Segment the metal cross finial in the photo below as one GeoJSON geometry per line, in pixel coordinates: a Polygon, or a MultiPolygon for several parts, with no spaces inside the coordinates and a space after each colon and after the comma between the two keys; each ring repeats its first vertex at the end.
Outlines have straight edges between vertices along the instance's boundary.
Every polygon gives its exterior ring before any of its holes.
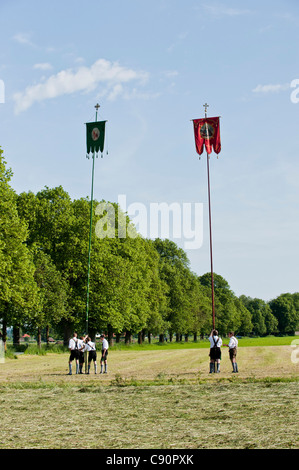
{"type": "Polygon", "coordinates": [[[206,103],[203,105],[205,109],[205,117],[207,117],[207,108],[210,106],[206,103]]]}
{"type": "Polygon", "coordinates": [[[100,107],[101,106],[97,103],[95,106],[96,112],[96,117],[95,119],[97,122],[98,118],[97,120],[98,116],[98,110],[100,107]]]}

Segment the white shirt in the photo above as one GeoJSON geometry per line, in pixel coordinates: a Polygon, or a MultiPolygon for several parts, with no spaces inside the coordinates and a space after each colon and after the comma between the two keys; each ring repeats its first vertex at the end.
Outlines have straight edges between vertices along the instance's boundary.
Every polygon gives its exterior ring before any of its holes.
{"type": "Polygon", "coordinates": [[[230,339],[229,343],[228,347],[229,345],[229,349],[234,348],[238,346],[238,341],[233,335],[230,339]]]}
{"type": "Polygon", "coordinates": [[[102,346],[102,350],[106,349],[107,351],[109,347],[108,341],[105,339],[103,339],[102,346]]]}
{"type": "Polygon", "coordinates": [[[83,340],[79,339],[78,340],[78,349],[82,352],[84,352],[85,348],[85,344],[83,340]]]}
{"type": "Polygon", "coordinates": [[[86,347],[85,345],[87,351],[96,350],[95,343],[94,343],[90,341],[87,343],[86,342],[86,347]]]}
{"type": "Polygon", "coordinates": [[[210,344],[210,348],[214,347],[216,342],[217,342],[217,347],[221,347],[222,345],[222,339],[220,337],[216,336],[210,336],[209,338],[210,344]],[[217,341],[218,338],[218,343],[217,341]]]}
{"type": "Polygon", "coordinates": [[[74,338],[70,339],[69,344],[69,349],[73,350],[76,349],[76,344],[78,344],[78,340],[75,336],[74,338]]]}

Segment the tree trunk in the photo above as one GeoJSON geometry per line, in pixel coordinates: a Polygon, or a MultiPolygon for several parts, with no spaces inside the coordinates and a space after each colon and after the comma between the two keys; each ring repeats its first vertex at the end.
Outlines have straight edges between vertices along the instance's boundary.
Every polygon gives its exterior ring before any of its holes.
{"type": "Polygon", "coordinates": [[[176,342],[180,342],[180,334],[178,333],[176,333],[176,342]]]}
{"type": "Polygon", "coordinates": [[[132,341],[132,337],[131,332],[127,331],[125,333],[125,344],[130,344],[132,341]]]}
{"type": "Polygon", "coordinates": [[[49,345],[49,325],[47,325],[46,328],[46,341],[48,347],[49,345]]]}
{"type": "Polygon", "coordinates": [[[120,339],[121,335],[120,333],[116,333],[116,343],[120,343],[120,339]]]}
{"type": "Polygon", "coordinates": [[[197,333],[194,333],[194,342],[198,341],[197,340],[197,333]]]}
{"type": "Polygon", "coordinates": [[[186,334],[185,337],[185,342],[188,342],[188,334],[186,334]]]}
{"type": "Polygon", "coordinates": [[[173,334],[171,333],[169,333],[169,341],[172,342],[173,338],[173,334]]]}
{"type": "Polygon", "coordinates": [[[142,344],[143,340],[142,341],[143,335],[142,337],[142,332],[139,332],[138,335],[138,344],[142,344]]]}
{"type": "Polygon", "coordinates": [[[160,334],[159,337],[159,341],[160,343],[164,343],[164,334],[160,334]]]}
{"type": "Polygon", "coordinates": [[[65,323],[64,328],[64,337],[63,342],[64,346],[68,346],[70,338],[71,338],[72,332],[72,327],[69,323],[65,323]]]}
{"type": "Polygon", "coordinates": [[[20,345],[20,327],[18,326],[14,326],[13,329],[13,345],[16,346],[20,345]]]}
{"type": "Polygon", "coordinates": [[[96,331],[93,327],[93,330],[92,327],[89,331],[89,335],[91,339],[92,342],[95,342],[96,338],[96,331]]]}
{"type": "Polygon", "coordinates": [[[39,349],[41,349],[41,329],[42,328],[38,327],[37,332],[37,344],[39,349]]]}
{"type": "Polygon", "coordinates": [[[5,318],[3,318],[2,325],[2,338],[4,345],[4,349],[6,352],[7,335],[7,323],[5,318]]]}
{"type": "Polygon", "coordinates": [[[113,344],[113,330],[111,326],[112,325],[108,325],[108,340],[109,346],[111,346],[112,348],[113,344]]]}

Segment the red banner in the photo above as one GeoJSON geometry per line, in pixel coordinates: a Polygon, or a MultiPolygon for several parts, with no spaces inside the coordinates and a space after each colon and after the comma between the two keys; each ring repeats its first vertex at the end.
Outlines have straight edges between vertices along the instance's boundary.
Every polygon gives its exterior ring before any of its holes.
{"type": "Polygon", "coordinates": [[[216,154],[219,154],[221,150],[220,129],[219,121],[219,117],[214,117],[210,118],[206,118],[193,120],[196,149],[197,152],[200,156],[203,152],[204,144],[208,154],[210,154],[213,148],[216,154]]]}

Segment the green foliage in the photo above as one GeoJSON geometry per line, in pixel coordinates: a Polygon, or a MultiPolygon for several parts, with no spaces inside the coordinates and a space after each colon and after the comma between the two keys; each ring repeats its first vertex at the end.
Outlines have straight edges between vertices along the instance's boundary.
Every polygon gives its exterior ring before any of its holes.
{"type": "Polygon", "coordinates": [[[196,277],[190,270],[189,263],[186,253],[173,242],[169,240],[157,239],[152,243],[159,255],[159,267],[160,277],[167,287],[166,295],[167,303],[167,307],[165,320],[168,322],[168,329],[171,333],[182,334],[186,334],[199,331],[206,312],[205,309],[204,294],[200,287],[196,277]]]}
{"type": "Polygon", "coordinates": [[[269,334],[277,333],[277,327],[278,323],[276,318],[272,313],[270,306],[264,301],[262,299],[247,297],[243,295],[239,299],[251,314],[252,318],[252,333],[258,336],[271,335],[269,334]]]}
{"type": "MultiPolygon", "coordinates": [[[[32,331],[52,327],[68,336],[73,328],[84,332],[85,325],[90,213],[91,203],[87,197],[72,201],[68,193],[60,186],[52,189],[47,187],[35,194],[30,191],[17,196],[9,184],[13,172],[7,168],[0,148],[0,319],[3,325],[22,327],[32,331]]],[[[140,236],[128,217],[116,203],[94,201],[93,206],[89,295],[89,328],[92,333],[104,331],[110,336],[126,332],[129,336],[137,333],[142,339],[147,334],[160,335],[161,343],[165,334],[176,335],[177,341],[184,335],[207,335],[212,329],[211,274],[207,273],[199,277],[191,271],[189,261],[185,251],[169,240],[148,240],[140,236]]],[[[299,294],[283,294],[269,303],[245,296],[237,297],[223,277],[214,273],[216,326],[222,336],[231,330],[243,335],[291,334],[299,325],[299,294]]]]}
{"type": "Polygon", "coordinates": [[[37,313],[35,324],[37,326],[43,327],[45,325],[49,326],[58,323],[66,315],[67,293],[67,283],[52,261],[50,256],[46,254],[43,250],[35,245],[32,247],[35,269],[35,280],[39,289],[40,301],[40,307],[37,313]]]}
{"type": "MultiPolygon", "coordinates": [[[[215,304],[215,320],[219,333],[223,335],[232,330],[241,334],[249,334],[252,330],[251,316],[245,305],[235,296],[228,283],[224,278],[216,273],[214,273],[213,276],[214,282],[215,304]]],[[[210,292],[212,283],[211,277],[211,273],[207,273],[199,278],[200,283],[210,292]]],[[[210,329],[213,327],[210,321],[210,329]]]]}
{"type": "Polygon", "coordinates": [[[0,316],[2,320],[10,323],[19,322],[24,322],[26,317],[31,316],[33,311],[39,306],[38,288],[34,279],[34,265],[32,257],[25,243],[28,233],[26,223],[19,216],[16,201],[16,195],[9,183],[12,174],[11,170],[6,170],[6,163],[2,155],[3,151],[0,148],[0,316]]]}
{"type": "Polygon", "coordinates": [[[282,294],[273,300],[269,304],[271,309],[278,322],[278,328],[281,333],[285,334],[289,334],[293,333],[296,329],[298,325],[299,321],[298,300],[298,294],[290,295],[292,294],[282,294]]]}

